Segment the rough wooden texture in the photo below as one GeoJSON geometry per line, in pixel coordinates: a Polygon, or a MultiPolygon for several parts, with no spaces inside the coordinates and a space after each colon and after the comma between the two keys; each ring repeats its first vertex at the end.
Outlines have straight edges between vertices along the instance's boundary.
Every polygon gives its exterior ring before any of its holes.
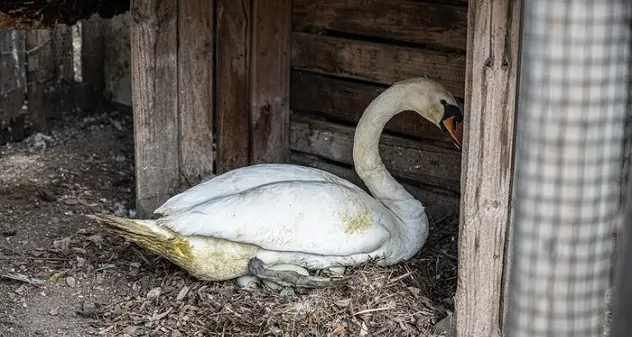
{"type": "Polygon", "coordinates": [[[405,47],[325,36],[294,32],[292,36],[292,67],[297,69],[390,85],[394,82],[416,76],[425,76],[436,80],[442,84],[456,96],[463,97],[464,90],[465,56],[461,53],[454,53],[405,47]]]}
{"type": "Polygon", "coordinates": [[[314,29],[314,28],[355,34],[370,37],[375,37],[465,50],[466,46],[467,18],[467,6],[453,6],[408,0],[316,0],[294,0],[293,9],[293,24],[296,30],[314,29]]]}
{"type": "Polygon", "coordinates": [[[289,158],[288,142],[289,138],[289,111],[290,77],[291,20],[292,0],[258,0],[252,2],[252,53],[250,69],[251,79],[250,85],[251,101],[251,163],[274,162],[287,162],[289,158]]]}
{"type": "Polygon", "coordinates": [[[75,25],[79,20],[90,18],[93,14],[98,14],[103,18],[110,18],[115,15],[123,13],[129,10],[130,6],[130,0],[85,0],[41,1],[24,0],[20,1],[0,1],[0,27],[15,29],[49,29],[59,24],[75,25]]]}
{"type": "Polygon", "coordinates": [[[55,76],[54,109],[50,109],[49,118],[61,120],[65,112],[73,110],[76,106],[76,98],[74,90],[75,86],[73,57],[72,34],[72,27],[65,25],[58,25],[52,30],[51,51],[55,66],[55,76]]]}
{"type": "MultiPolygon", "coordinates": [[[[460,184],[460,155],[458,151],[430,145],[393,136],[383,135],[380,144],[380,150],[385,165],[394,176],[424,183],[458,192],[460,184]]],[[[290,146],[291,150],[315,155],[319,157],[349,165],[353,165],[352,152],[354,128],[339,125],[316,120],[293,114],[291,121],[291,135],[290,146]]]]}
{"type": "Polygon", "coordinates": [[[460,234],[459,239],[459,275],[456,299],[457,335],[461,337],[501,336],[503,285],[503,263],[506,233],[510,225],[513,163],[513,138],[519,42],[520,0],[481,0],[470,2],[469,12],[468,41],[464,133],[460,234]]]}
{"type": "Polygon", "coordinates": [[[216,70],[217,92],[216,110],[218,153],[217,173],[220,174],[249,164],[250,101],[249,88],[249,56],[251,15],[250,0],[217,0],[217,49],[216,70]]]}
{"type": "Polygon", "coordinates": [[[205,0],[180,0],[178,14],[178,91],[179,113],[180,177],[185,187],[189,187],[212,175],[214,158],[213,149],[213,25],[214,15],[212,2],[205,0]]]}
{"type": "Polygon", "coordinates": [[[131,44],[132,74],[134,109],[136,196],[138,216],[142,218],[150,215],[155,208],[176,192],[179,184],[178,125],[177,58],[177,0],[132,0],[131,44]]]}
{"type": "Polygon", "coordinates": [[[33,130],[43,131],[49,129],[48,119],[50,113],[56,105],[57,100],[54,96],[55,92],[50,88],[54,88],[56,79],[56,69],[52,46],[52,33],[48,30],[32,30],[26,32],[28,95],[27,95],[29,115],[33,130]]]}
{"type": "MultiPolygon", "coordinates": [[[[416,198],[423,203],[426,208],[426,212],[431,221],[439,219],[451,214],[456,214],[458,211],[459,200],[458,195],[444,190],[434,189],[427,186],[417,186],[404,182],[400,181],[404,188],[416,198]]],[[[365,185],[354,170],[345,166],[325,161],[315,156],[292,151],[290,157],[292,163],[318,168],[330,172],[350,181],[369,192],[365,185]]]]}
{"type": "MultiPolygon", "coordinates": [[[[380,93],[384,91],[385,87],[349,81],[306,72],[292,71],[291,82],[291,110],[308,112],[324,116],[334,121],[356,124],[366,108],[380,93]]],[[[442,144],[450,148],[455,148],[449,137],[433,124],[414,112],[408,111],[397,115],[385,126],[386,131],[432,141],[437,144],[442,144]]]]}
{"type": "Polygon", "coordinates": [[[104,46],[103,21],[99,16],[94,16],[82,22],[81,23],[81,81],[79,95],[76,99],[80,109],[89,109],[100,105],[103,97],[104,83],[104,46]]]}
{"type": "Polygon", "coordinates": [[[22,138],[24,131],[24,118],[22,114],[22,107],[26,96],[27,84],[24,64],[25,50],[25,35],[23,31],[15,31],[0,29],[0,144],[22,138]]]}

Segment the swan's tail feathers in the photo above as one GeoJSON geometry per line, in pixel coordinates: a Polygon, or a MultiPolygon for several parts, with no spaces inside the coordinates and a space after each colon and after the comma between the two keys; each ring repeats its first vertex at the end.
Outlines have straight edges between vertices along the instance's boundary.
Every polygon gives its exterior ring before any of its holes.
{"type": "Polygon", "coordinates": [[[177,265],[187,270],[191,268],[193,263],[194,257],[192,253],[191,246],[188,239],[181,236],[177,233],[157,225],[155,220],[148,220],[130,219],[103,214],[97,215],[86,215],[90,218],[98,221],[106,230],[138,245],[150,251],[155,254],[165,257],[177,265]]]}

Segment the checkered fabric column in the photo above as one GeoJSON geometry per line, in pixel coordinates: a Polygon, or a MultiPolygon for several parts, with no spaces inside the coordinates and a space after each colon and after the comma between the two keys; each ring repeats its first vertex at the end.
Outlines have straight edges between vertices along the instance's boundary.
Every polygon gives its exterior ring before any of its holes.
{"type": "Polygon", "coordinates": [[[515,218],[508,314],[505,335],[511,337],[593,337],[602,336],[606,291],[609,285],[614,230],[621,216],[621,194],[625,189],[622,172],[625,154],[624,145],[628,132],[630,85],[630,57],[632,6],[630,0],[524,0],[523,8],[520,81],[517,113],[515,218]]]}

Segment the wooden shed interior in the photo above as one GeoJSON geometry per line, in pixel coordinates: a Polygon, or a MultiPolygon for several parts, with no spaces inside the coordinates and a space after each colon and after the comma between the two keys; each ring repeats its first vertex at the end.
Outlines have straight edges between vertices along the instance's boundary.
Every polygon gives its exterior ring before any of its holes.
{"type": "MultiPolygon", "coordinates": [[[[353,170],[351,152],[354,128],[365,107],[386,87],[399,80],[419,76],[436,79],[459,98],[463,98],[465,82],[465,55],[467,23],[467,2],[397,0],[308,1],[298,0],[239,2],[217,0],[214,5],[206,1],[162,1],[157,9],[148,1],[133,1],[132,53],[135,87],[145,87],[134,96],[137,119],[138,202],[141,214],[147,214],[170,195],[211,173],[218,174],[238,167],[261,162],[291,162],[322,168],[359,183],[353,170]],[[170,6],[180,6],[178,11],[168,10],[170,6]]],[[[457,214],[460,183],[460,153],[438,129],[412,112],[404,112],[390,122],[383,137],[381,153],[388,168],[427,208],[434,219],[457,214]]]]}
{"type": "MultiPolygon", "coordinates": [[[[192,1],[160,1],[134,0],[131,13],[131,47],[133,100],[135,117],[137,209],[140,216],[146,216],[169,197],[208,177],[240,167],[263,162],[290,162],[324,169],[364,186],[352,167],[352,146],[354,127],[366,107],[377,95],[394,82],[421,75],[434,79],[450,90],[462,103],[465,91],[468,2],[458,0],[419,1],[415,0],[346,0],[192,1]]],[[[442,231],[431,228],[432,235],[447,242],[446,260],[456,258],[462,154],[440,130],[413,112],[404,112],[394,118],[387,126],[381,140],[380,152],[389,171],[425,206],[432,223],[441,223],[442,231]]],[[[449,299],[456,289],[456,266],[453,260],[448,285],[442,285],[449,299]]]]}
{"type": "MultiPolygon", "coordinates": [[[[464,148],[461,153],[441,131],[413,112],[403,112],[388,123],[380,143],[380,153],[391,174],[424,205],[432,223],[447,223],[454,243],[449,251],[440,252],[449,259],[456,259],[458,231],[459,283],[456,305],[459,336],[497,336],[502,326],[506,235],[510,229],[514,109],[518,59],[520,0],[233,0],[130,0],[129,57],[115,56],[130,61],[136,169],[136,205],[139,217],[145,217],[169,197],[205,179],[239,167],[266,162],[290,162],[324,169],[363,186],[352,167],[352,146],[354,127],[366,107],[377,95],[394,82],[421,75],[436,80],[453,93],[462,106],[465,115],[464,148]]],[[[124,1],[116,0],[119,11],[127,5],[124,1]]],[[[450,292],[458,287],[455,274],[450,292]]],[[[85,2],[100,7],[101,1],[85,2]]]]}
{"type": "MultiPolygon", "coordinates": [[[[170,196],[208,176],[251,164],[266,162],[292,162],[326,169],[362,185],[352,169],[351,143],[355,123],[369,102],[392,82],[416,76],[429,76],[448,88],[457,97],[464,98],[464,147],[461,153],[441,133],[411,112],[402,113],[389,123],[382,138],[380,151],[387,168],[413,195],[423,202],[433,223],[451,216],[459,221],[451,222],[453,233],[458,233],[458,283],[455,275],[451,289],[456,288],[456,325],[459,336],[497,335],[502,327],[510,252],[505,242],[511,231],[514,115],[519,52],[520,0],[423,0],[325,0],[183,1],[132,0],[131,35],[132,82],[135,120],[137,207],[140,215],[146,215],[170,196]]],[[[456,255],[456,237],[450,253],[456,255]]],[[[431,237],[438,232],[431,227],[431,237]]]]}

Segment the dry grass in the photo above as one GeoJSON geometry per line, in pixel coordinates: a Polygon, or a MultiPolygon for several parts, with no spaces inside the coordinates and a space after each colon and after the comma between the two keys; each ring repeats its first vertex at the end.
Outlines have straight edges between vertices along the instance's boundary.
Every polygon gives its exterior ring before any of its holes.
{"type": "MultiPolygon", "coordinates": [[[[62,283],[66,286],[75,286],[78,280],[98,284],[104,279],[114,276],[114,269],[124,273],[130,291],[122,298],[108,302],[83,302],[76,312],[92,320],[97,334],[140,336],[150,335],[191,336],[431,336],[430,329],[437,319],[446,313],[447,308],[426,296],[437,281],[429,283],[424,271],[431,259],[415,259],[391,268],[382,268],[369,264],[347,270],[350,279],[346,286],[336,289],[299,290],[285,289],[280,292],[263,287],[252,290],[239,289],[231,282],[206,283],[196,280],[164,259],[146,253],[136,246],[110,236],[83,231],[58,241],[54,248],[40,252],[37,257],[38,261],[58,272],[42,274],[51,282],[62,283]]],[[[441,260],[431,262],[440,265],[441,260]]]]}

